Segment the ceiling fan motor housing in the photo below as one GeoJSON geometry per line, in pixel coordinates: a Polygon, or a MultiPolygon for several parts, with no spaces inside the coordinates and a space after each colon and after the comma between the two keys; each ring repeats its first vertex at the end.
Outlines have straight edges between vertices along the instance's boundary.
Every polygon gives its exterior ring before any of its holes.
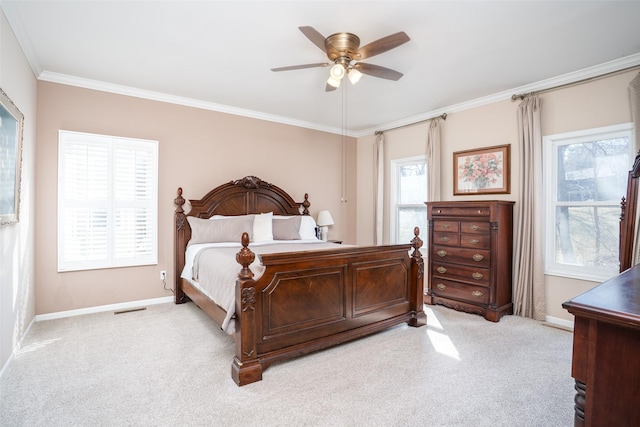
{"type": "Polygon", "coordinates": [[[359,45],[360,47],[360,41],[359,37],[351,33],[337,33],[332,35],[331,35],[325,39],[325,45],[327,56],[332,61],[343,60],[339,62],[345,62],[346,64],[353,60],[357,60],[359,45]]]}

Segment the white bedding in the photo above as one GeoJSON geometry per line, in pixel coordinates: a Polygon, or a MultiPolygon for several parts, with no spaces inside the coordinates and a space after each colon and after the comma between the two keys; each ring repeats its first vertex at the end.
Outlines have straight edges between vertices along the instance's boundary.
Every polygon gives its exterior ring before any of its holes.
{"type": "MultiPolygon", "coordinates": [[[[235,323],[233,319],[235,312],[235,285],[237,276],[241,269],[235,258],[242,246],[238,243],[213,243],[193,244],[188,246],[185,255],[185,266],[181,274],[181,278],[185,279],[227,312],[221,328],[230,335],[235,332],[235,323]]],[[[337,244],[325,242],[315,239],[284,241],[275,240],[264,242],[252,243],[249,248],[256,254],[256,258],[250,266],[256,280],[264,273],[265,268],[261,265],[260,254],[315,250],[335,248],[337,244]]]]}

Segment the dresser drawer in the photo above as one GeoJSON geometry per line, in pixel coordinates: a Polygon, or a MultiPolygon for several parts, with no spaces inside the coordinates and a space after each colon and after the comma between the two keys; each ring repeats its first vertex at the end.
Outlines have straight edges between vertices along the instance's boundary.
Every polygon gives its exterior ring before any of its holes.
{"type": "Polygon", "coordinates": [[[486,222],[474,222],[460,221],[460,231],[463,233],[474,233],[489,234],[490,223],[486,222]]]}
{"type": "Polygon", "coordinates": [[[487,268],[490,268],[490,251],[486,249],[470,249],[446,247],[447,246],[434,245],[432,249],[432,257],[435,262],[443,262],[463,264],[487,268]]]}
{"type": "Polygon", "coordinates": [[[434,232],[433,234],[434,240],[433,244],[438,244],[454,246],[458,246],[460,242],[460,235],[457,233],[452,233],[434,232]]]}
{"type": "Polygon", "coordinates": [[[490,208],[487,206],[472,207],[470,206],[431,206],[431,214],[433,217],[442,216],[451,216],[474,217],[482,216],[483,217],[488,217],[490,214],[490,208]]]}
{"type": "MultiPolygon", "coordinates": [[[[490,248],[490,235],[468,234],[460,234],[460,247],[473,248],[486,249],[490,248]]],[[[439,243],[437,241],[433,243],[439,243]]]]}
{"type": "Polygon", "coordinates": [[[489,269],[462,265],[442,263],[435,259],[432,265],[432,275],[442,278],[447,278],[453,280],[461,280],[482,285],[489,285],[490,273],[489,269]]]}
{"type": "Polygon", "coordinates": [[[432,294],[443,297],[466,301],[478,304],[489,304],[489,288],[451,281],[434,277],[433,279],[431,288],[432,294]]]}
{"type": "Polygon", "coordinates": [[[457,221],[438,220],[434,220],[434,232],[442,232],[457,233],[459,230],[459,222],[457,221]]]}

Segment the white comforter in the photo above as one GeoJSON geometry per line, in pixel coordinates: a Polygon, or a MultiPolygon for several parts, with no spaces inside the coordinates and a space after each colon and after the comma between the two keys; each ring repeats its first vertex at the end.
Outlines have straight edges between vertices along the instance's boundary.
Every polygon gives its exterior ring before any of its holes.
{"type": "MultiPolygon", "coordinates": [[[[221,328],[230,335],[235,332],[235,323],[233,319],[235,312],[235,285],[237,276],[241,269],[235,258],[242,245],[238,243],[209,243],[188,245],[185,257],[185,266],[180,276],[187,280],[227,312],[221,328]]],[[[320,241],[315,240],[271,241],[251,244],[250,248],[256,255],[256,259],[250,266],[256,280],[263,274],[265,269],[261,264],[260,258],[261,254],[328,249],[335,248],[337,244],[320,241]]]]}

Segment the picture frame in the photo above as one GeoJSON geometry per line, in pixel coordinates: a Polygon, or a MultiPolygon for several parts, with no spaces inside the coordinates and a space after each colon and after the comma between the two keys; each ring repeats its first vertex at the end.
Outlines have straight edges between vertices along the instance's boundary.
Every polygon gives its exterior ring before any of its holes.
{"type": "Polygon", "coordinates": [[[510,194],[510,144],[453,152],[454,195],[510,194]]]}
{"type": "Polygon", "coordinates": [[[24,116],[4,91],[0,88],[0,226],[17,223],[19,219],[22,155],[22,144],[24,120],[24,116]]]}

